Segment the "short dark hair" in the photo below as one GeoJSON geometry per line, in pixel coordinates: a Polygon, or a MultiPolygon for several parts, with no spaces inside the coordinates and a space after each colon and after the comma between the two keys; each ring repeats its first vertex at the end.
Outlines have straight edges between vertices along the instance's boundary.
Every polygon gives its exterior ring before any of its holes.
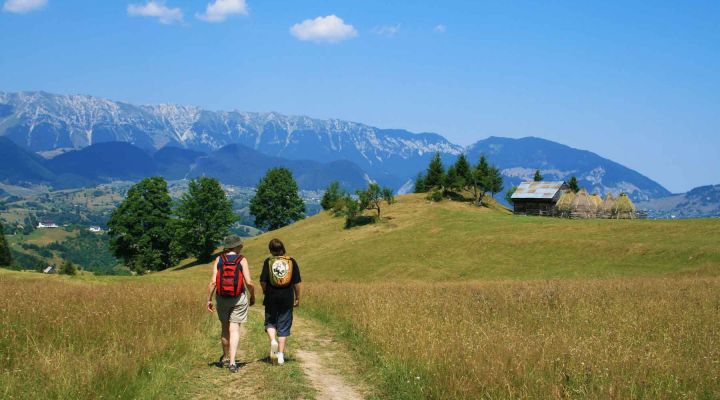
{"type": "Polygon", "coordinates": [[[270,253],[274,256],[280,256],[285,255],[286,251],[283,243],[279,239],[275,238],[270,241],[268,246],[270,253]]]}

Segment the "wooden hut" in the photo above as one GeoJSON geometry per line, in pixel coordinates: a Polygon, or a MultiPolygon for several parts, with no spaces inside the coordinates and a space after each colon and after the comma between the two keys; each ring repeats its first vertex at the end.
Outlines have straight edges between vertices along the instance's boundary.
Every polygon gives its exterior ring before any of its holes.
{"type": "Polygon", "coordinates": [[[567,184],[563,181],[540,181],[538,182],[532,181],[522,182],[517,188],[511,198],[513,203],[514,213],[528,215],[554,215],[556,204],[562,195],[564,191],[568,189],[567,184]]]}

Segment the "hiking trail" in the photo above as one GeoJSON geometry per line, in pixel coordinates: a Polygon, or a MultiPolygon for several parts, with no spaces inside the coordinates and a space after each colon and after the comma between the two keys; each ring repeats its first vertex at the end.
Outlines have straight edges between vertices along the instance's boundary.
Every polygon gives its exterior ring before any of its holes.
{"type": "Polygon", "coordinates": [[[268,345],[265,333],[262,329],[262,306],[251,307],[249,323],[242,326],[241,340],[238,350],[238,361],[248,363],[235,374],[208,364],[219,357],[219,344],[213,336],[212,350],[208,350],[208,360],[200,360],[197,367],[192,369],[181,384],[182,389],[176,392],[181,397],[192,399],[225,399],[240,396],[247,399],[285,398],[290,399],[345,400],[362,400],[370,395],[370,389],[355,377],[360,376],[359,369],[347,348],[331,336],[328,329],[317,322],[301,317],[295,312],[292,332],[286,353],[286,364],[282,366],[272,366],[267,359],[268,345]]]}

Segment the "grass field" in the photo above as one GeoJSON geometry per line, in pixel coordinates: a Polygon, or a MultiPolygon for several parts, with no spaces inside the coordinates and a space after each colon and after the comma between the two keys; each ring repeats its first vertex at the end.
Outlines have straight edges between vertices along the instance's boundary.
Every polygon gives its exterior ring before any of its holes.
{"type": "MultiPolygon", "coordinates": [[[[280,237],[300,264],[306,292],[299,315],[320,320],[353,348],[353,357],[362,363],[361,375],[374,383],[380,398],[410,399],[419,398],[720,398],[720,269],[719,220],[651,221],[567,220],[512,216],[459,203],[427,204],[421,196],[409,195],[383,211],[389,220],[345,231],[342,219],[323,214],[247,241],[245,251],[256,279],[270,237],[280,237]]],[[[0,273],[0,385],[2,398],[104,398],[186,397],[183,385],[166,390],[212,352],[217,321],[202,310],[205,283],[209,280],[210,266],[187,263],[175,269],[142,277],[82,277],[73,279],[18,273],[0,273]],[[45,382],[27,392],[26,382],[45,382]]],[[[301,385],[291,390],[289,398],[312,398],[313,393],[301,385]]],[[[284,378],[265,376],[268,387],[284,378]]]]}

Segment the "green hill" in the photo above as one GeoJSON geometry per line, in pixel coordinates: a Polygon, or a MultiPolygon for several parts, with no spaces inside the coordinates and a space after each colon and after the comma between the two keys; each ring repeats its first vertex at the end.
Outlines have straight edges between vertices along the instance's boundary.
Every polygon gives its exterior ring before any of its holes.
{"type": "Polygon", "coordinates": [[[477,208],[465,203],[452,202],[428,203],[422,195],[399,196],[396,204],[387,207],[382,213],[388,218],[381,223],[344,230],[344,220],[324,213],[246,241],[245,251],[255,275],[259,274],[260,263],[267,255],[267,242],[273,237],[280,238],[302,267],[303,277],[310,281],[447,281],[642,276],[651,276],[699,270],[714,274],[720,271],[720,252],[716,234],[720,229],[720,219],[669,221],[631,220],[577,220],[516,216],[486,208],[477,208]]]}

